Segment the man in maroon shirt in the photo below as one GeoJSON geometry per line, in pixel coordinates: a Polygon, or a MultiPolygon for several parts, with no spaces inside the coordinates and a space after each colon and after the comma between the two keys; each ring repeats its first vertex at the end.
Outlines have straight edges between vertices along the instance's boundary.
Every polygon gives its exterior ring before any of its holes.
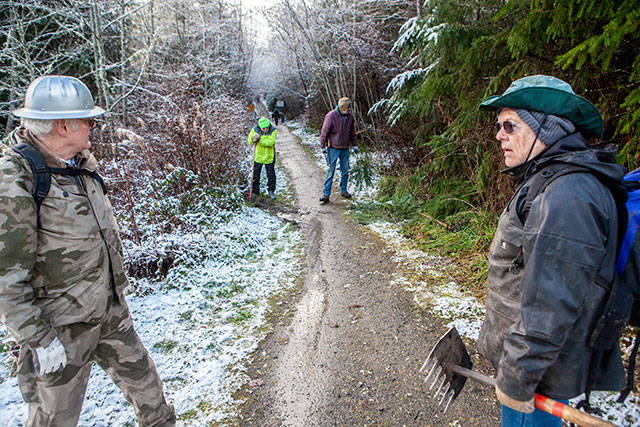
{"type": "Polygon", "coordinates": [[[326,114],[321,132],[320,141],[321,147],[328,165],[327,175],[324,184],[323,195],[320,199],[321,204],[328,203],[330,198],[332,184],[337,162],[340,161],[340,169],[341,173],[340,186],[341,196],[344,198],[352,198],[347,190],[349,167],[349,152],[351,146],[356,154],[358,149],[355,143],[355,122],[351,112],[351,99],[344,97],[339,100],[337,108],[326,114]]]}

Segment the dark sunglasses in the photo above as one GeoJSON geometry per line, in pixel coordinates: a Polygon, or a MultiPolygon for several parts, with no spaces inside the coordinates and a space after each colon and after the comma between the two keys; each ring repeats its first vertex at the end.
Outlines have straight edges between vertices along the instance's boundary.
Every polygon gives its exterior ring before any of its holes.
{"type": "Polygon", "coordinates": [[[513,134],[514,128],[518,126],[516,124],[515,126],[512,122],[508,121],[501,122],[503,123],[497,122],[495,125],[495,129],[497,134],[499,132],[501,128],[504,128],[505,133],[509,134],[513,134]]]}

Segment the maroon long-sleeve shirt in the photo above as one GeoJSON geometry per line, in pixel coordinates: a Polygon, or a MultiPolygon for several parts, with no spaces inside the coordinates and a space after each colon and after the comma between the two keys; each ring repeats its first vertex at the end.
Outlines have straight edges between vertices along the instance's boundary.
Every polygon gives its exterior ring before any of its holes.
{"type": "Polygon", "coordinates": [[[321,148],[330,147],[338,149],[347,149],[351,146],[356,146],[355,120],[350,112],[343,116],[338,109],[334,109],[325,115],[320,138],[321,148]]]}

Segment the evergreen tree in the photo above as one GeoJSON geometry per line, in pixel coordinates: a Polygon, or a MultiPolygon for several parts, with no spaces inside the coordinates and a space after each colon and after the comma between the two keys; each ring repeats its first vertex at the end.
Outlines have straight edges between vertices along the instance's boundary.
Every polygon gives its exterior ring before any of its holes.
{"type": "Polygon", "coordinates": [[[408,117],[421,117],[423,125],[416,132],[415,145],[428,147],[430,153],[428,165],[423,171],[430,176],[430,181],[446,181],[452,184],[433,188],[424,198],[436,200],[454,191],[456,201],[444,207],[439,203],[437,213],[444,215],[468,208],[467,203],[478,204],[497,210],[503,204],[505,184],[498,175],[502,162],[502,156],[491,129],[490,122],[495,119],[477,111],[478,105],[486,96],[503,92],[510,82],[525,75],[550,74],[569,82],[577,92],[596,104],[605,117],[605,132],[602,141],[614,142],[622,147],[621,155],[630,169],[638,165],[640,134],[640,36],[637,30],[640,23],[640,13],[636,1],[558,0],[507,1],[481,0],[456,1],[450,0],[431,0],[425,4],[422,17],[409,19],[402,28],[394,50],[410,58],[411,70],[397,76],[388,86],[389,98],[378,103],[373,109],[386,108],[392,122],[408,117]]]}

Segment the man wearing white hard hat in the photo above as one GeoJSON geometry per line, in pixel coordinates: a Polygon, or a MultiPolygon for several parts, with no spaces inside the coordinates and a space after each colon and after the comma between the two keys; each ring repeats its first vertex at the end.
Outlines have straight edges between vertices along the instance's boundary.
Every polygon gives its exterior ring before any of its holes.
{"type": "Polygon", "coordinates": [[[0,161],[0,308],[0,319],[20,346],[17,374],[21,392],[30,409],[26,426],[77,426],[92,365],[96,363],[112,378],[132,405],[141,426],[175,426],[175,411],[165,400],[161,380],[154,364],[136,332],[124,296],[128,281],[122,265],[122,247],[115,218],[103,182],[96,170],[97,161],[89,151],[89,134],[94,118],[106,112],[94,104],[90,91],[80,80],[67,76],[43,76],[32,82],[27,89],[24,107],[14,111],[14,115],[21,118],[21,126],[13,132],[10,138],[13,145],[5,150],[0,161]]]}

